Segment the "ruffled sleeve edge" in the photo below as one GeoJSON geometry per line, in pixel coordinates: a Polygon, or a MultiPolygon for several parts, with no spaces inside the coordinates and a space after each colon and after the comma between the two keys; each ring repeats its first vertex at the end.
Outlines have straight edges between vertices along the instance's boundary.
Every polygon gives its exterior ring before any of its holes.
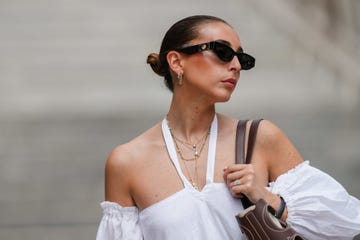
{"type": "Polygon", "coordinates": [[[141,230],[139,224],[139,212],[137,207],[133,206],[128,207],[124,207],[115,202],[105,201],[100,203],[100,205],[103,211],[103,215],[99,226],[96,239],[98,240],[121,239],[128,239],[139,240],[143,239],[141,230]]]}
{"type": "Polygon", "coordinates": [[[124,207],[119,204],[115,202],[105,201],[104,201],[100,203],[100,205],[103,211],[103,216],[108,216],[124,218],[129,218],[136,219],[138,218],[138,214],[139,212],[137,207],[133,206],[128,207],[124,207]]]}

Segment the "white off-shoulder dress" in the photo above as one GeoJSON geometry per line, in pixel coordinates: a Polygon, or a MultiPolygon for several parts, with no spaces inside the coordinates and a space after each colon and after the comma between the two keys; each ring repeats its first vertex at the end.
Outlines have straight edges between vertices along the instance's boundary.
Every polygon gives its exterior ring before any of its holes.
{"type": "MultiPolygon", "coordinates": [[[[206,180],[206,184],[201,191],[195,190],[182,172],[179,164],[175,148],[166,120],[162,121],[162,129],[168,152],[173,163],[184,185],[183,189],[168,197],[140,211],[135,207],[123,207],[113,202],[102,202],[103,215],[97,233],[96,240],[201,240],[238,240],[243,238],[234,215],[243,210],[241,201],[232,197],[225,183],[217,183],[213,182],[217,133],[217,122],[216,115],[211,125],[206,180]]],[[[360,233],[360,201],[351,195],[335,180],[325,173],[309,165],[309,161],[305,161],[293,169],[277,178],[275,182],[270,183],[268,188],[272,193],[281,195],[287,203],[288,213],[287,222],[296,230],[309,240],[341,240],[352,239],[355,235],[360,233]]]]}

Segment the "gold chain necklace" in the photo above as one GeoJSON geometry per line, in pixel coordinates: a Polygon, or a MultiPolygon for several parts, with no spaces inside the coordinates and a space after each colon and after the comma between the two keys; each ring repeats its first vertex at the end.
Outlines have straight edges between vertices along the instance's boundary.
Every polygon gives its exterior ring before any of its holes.
{"type": "Polygon", "coordinates": [[[207,131],[205,135],[201,138],[197,144],[192,144],[181,140],[175,136],[170,128],[169,127],[170,133],[174,141],[176,149],[176,150],[182,160],[187,161],[194,161],[199,158],[202,152],[207,141],[207,139],[210,133],[210,131],[207,131]],[[190,158],[187,158],[185,157],[180,149],[178,142],[183,143],[186,147],[191,146],[191,148],[194,152],[194,156],[190,158]],[[199,150],[198,152],[197,146],[201,141],[202,139],[203,141],[199,150]]]}
{"type": "MultiPolygon", "coordinates": [[[[207,138],[210,133],[210,131],[207,131],[203,136],[196,144],[182,140],[178,138],[174,135],[172,134],[173,139],[176,141],[181,143],[186,147],[194,151],[194,158],[196,157],[200,157],[200,155],[204,146],[204,145],[206,142],[207,138]],[[202,146],[200,148],[200,152],[199,152],[197,147],[203,140],[202,146]]],[[[193,160],[195,159],[191,159],[189,160],[193,160]]],[[[180,148],[176,149],[179,150],[180,148]]],[[[184,160],[184,157],[183,158],[184,160]]]]}
{"type": "Polygon", "coordinates": [[[194,161],[194,175],[195,176],[191,177],[190,172],[187,166],[187,164],[188,163],[184,162],[185,169],[191,183],[194,188],[194,189],[199,190],[198,181],[198,172],[197,163],[198,165],[197,161],[194,161]]]}
{"type": "Polygon", "coordinates": [[[210,136],[210,131],[207,131],[205,135],[201,138],[197,144],[193,144],[183,141],[176,137],[174,135],[170,127],[169,130],[172,137],[173,138],[177,153],[184,162],[185,169],[191,183],[194,188],[194,189],[199,190],[198,181],[198,163],[197,159],[201,157],[200,156],[202,152],[207,141],[209,134],[210,136]],[[182,143],[183,144],[187,147],[191,146],[191,149],[194,150],[194,157],[189,158],[185,158],[183,155],[182,151],[180,149],[178,142],[182,143]],[[193,177],[192,177],[188,168],[187,163],[189,161],[194,161],[194,172],[193,177]],[[203,141],[202,143],[199,151],[197,150],[197,146],[202,140],[203,141]]]}

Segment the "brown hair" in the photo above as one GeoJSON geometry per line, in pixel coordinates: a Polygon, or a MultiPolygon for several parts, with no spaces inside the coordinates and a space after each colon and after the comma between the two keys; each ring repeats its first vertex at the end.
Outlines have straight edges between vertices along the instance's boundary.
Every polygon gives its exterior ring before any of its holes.
{"type": "Polygon", "coordinates": [[[150,65],[154,72],[163,77],[166,85],[170,91],[173,91],[173,84],[168,63],[166,57],[168,52],[175,49],[180,48],[184,46],[190,41],[198,37],[197,27],[201,24],[209,22],[222,22],[229,25],[226,21],[216,17],[207,15],[195,15],[183,19],[177,22],[173,25],[170,28],[166,33],[162,41],[159,54],[155,53],[149,54],[147,58],[147,63],[150,65]]]}

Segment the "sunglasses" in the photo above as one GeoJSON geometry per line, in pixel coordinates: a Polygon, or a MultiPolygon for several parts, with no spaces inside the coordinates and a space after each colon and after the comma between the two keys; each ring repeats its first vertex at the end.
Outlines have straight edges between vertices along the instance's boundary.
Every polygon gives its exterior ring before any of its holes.
{"type": "Polygon", "coordinates": [[[242,49],[238,52],[235,52],[232,48],[225,44],[215,41],[211,41],[213,42],[204,43],[192,46],[176,49],[175,50],[182,53],[188,54],[192,54],[208,50],[212,50],[218,58],[224,62],[230,62],[234,57],[236,55],[241,65],[241,69],[244,70],[248,70],[254,67],[255,65],[255,58],[248,54],[244,53],[242,49]]]}

